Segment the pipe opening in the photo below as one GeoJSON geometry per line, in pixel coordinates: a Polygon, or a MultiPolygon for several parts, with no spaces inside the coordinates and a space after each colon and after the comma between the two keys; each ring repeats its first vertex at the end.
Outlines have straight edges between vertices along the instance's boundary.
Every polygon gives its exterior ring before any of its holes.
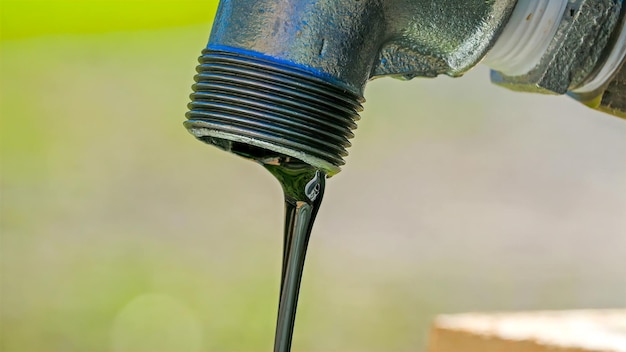
{"type": "Polygon", "coordinates": [[[188,113],[184,125],[195,137],[204,142],[245,157],[256,159],[265,155],[285,155],[299,159],[332,175],[339,172],[348,148],[362,107],[360,103],[363,99],[358,95],[299,68],[244,54],[205,49],[200,59],[188,113]]]}

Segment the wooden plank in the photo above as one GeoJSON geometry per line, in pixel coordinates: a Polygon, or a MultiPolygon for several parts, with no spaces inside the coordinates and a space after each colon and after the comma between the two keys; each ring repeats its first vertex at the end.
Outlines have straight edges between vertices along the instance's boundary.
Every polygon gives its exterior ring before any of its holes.
{"type": "Polygon", "coordinates": [[[535,312],[503,313],[472,313],[452,315],[444,315],[437,317],[431,331],[428,352],[602,352],[626,352],[626,309],[612,310],[541,311],[535,312]]]}

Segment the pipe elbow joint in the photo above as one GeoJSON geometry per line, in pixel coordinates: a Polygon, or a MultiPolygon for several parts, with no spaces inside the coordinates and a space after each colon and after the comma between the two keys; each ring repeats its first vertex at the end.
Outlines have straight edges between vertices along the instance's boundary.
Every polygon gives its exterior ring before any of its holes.
{"type": "MultiPolygon", "coordinates": [[[[185,126],[198,139],[243,156],[257,159],[267,154],[280,154],[298,158],[332,175],[338,172],[343,164],[363,103],[363,89],[370,79],[385,76],[407,79],[441,75],[460,76],[483,60],[502,69],[503,48],[517,43],[512,39],[503,45],[499,37],[510,37],[509,20],[525,16],[526,9],[560,2],[549,0],[360,0],[346,1],[324,0],[221,0],[209,41],[202,54],[185,126]]],[[[561,67],[570,62],[579,71],[568,75],[569,82],[565,89],[557,68],[552,75],[540,74],[552,57],[563,60],[572,56],[554,54],[556,50],[568,50],[579,38],[564,29],[562,25],[555,27],[556,39],[548,42],[530,74],[520,75],[494,71],[493,80],[508,87],[524,90],[530,86],[544,89],[545,82],[554,83],[546,89],[563,93],[574,86],[583,84],[591,71],[589,56],[585,62],[573,60],[555,65],[561,67]]],[[[602,14],[608,26],[616,26],[619,16],[612,12],[622,3],[618,0],[600,0],[615,6],[605,8],[589,5],[593,0],[576,0],[602,14]]],[[[573,21],[583,28],[597,22],[585,20],[573,21]]],[[[600,47],[610,40],[606,37],[596,38],[600,47]]],[[[592,60],[594,65],[601,57],[598,53],[592,60]]],[[[573,6],[571,0],[561,0],[573,6]]]]}

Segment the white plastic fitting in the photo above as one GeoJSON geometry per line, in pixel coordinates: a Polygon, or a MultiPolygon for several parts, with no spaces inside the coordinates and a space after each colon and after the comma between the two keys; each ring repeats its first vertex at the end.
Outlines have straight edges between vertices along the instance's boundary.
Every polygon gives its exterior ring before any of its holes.
{"type": "Polygon", "coordinates": [[[509,21],[494,46],[483,60],[483,63],[492,69],[508,76],[519,76],[527,73],[537,66],[555,35],[565,12],[568,0],[518,0],[509,21]]]}

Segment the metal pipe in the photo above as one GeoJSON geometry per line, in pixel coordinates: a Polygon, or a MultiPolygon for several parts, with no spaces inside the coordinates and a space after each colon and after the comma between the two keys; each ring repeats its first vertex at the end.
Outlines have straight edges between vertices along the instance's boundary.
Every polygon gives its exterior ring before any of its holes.
{"type": "Polygon", "coordinates": [[[185,126],[198,139],[243,156],[254,158],[276,154],[298,158],[332,175],[338,172],[349,147],[363,99],[363,90],[370,79],[386,76],[407,79],[440,75],[460,76],[483,60],[492,68],[493,82],[516,90],[556,94],[569,94],[591,106],[619,115],[626,113],[626,89],[620,72],[624,59],[624,18],[621,0],[349,0],[221,0],[208,45],[202,54],[185,126]]]}

